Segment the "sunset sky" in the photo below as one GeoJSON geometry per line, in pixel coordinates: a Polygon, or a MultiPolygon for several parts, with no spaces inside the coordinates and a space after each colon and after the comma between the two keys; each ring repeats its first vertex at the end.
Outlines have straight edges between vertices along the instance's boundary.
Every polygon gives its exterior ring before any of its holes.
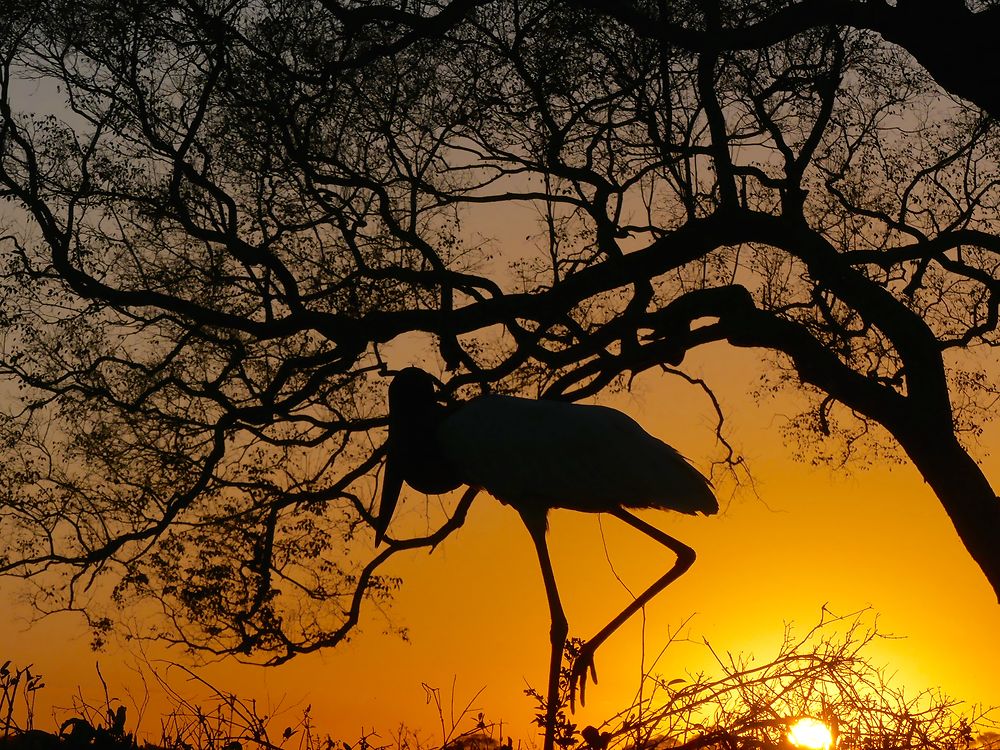
{"type": "MultiPolygon", "coordinates": [[[[938,502],[912,467],[880,465],[852,473],[793,462],[781,436],[782,418],[796,403],[786,397],[757,404],[746,395],[756,386],[761,370],[756,352],[717,348],[688,359],[689,373],[711,377],[730,416],[730,435],[750,460],[758,494],[721,484],[722,513],[710,518],[651,512],[644,517],[698,550],[694,568],[658,598],[596,652],[600,684],[589,689],[587,705],[576,719],[596,724],[627,705],[635,693],[643,664],[648,671],[671,632],[691,639],[671,646],[652,671],[670,677],[713,667],[704,639],[718,652],[750,652],[763,661],[774,655],[788,621],[802,633],[818,621],[823,604],[838,615],[870,606],[882,632],[902,637],[874,644],[869,654],[911,692],[935,686],[968,703],[1000,704],[1000,650],[996,647],[1000,610],[990,588],[961,545],[938,502]]],[[[403,556],[395,570],[407,581],[391,610],[365,608],[362,633],[342,647],[274,669],[215,664],[198,671],[217,687],[258,699],[261,706],[285,707],[278,731],[310,703],[320,728],[346,740],[372,729],[389,740],[402,722],[431,740],[440,736],[439,721],[420,684],[437,687],[460,708],[485,687],[473,706],[509,727],[503,734],[531,738],[531,703],[523,694],[526,683],[543,689],[547,665],[549,614],[529,537],[514,512],[485,494],[476,500],[465,526],[434,551],[403,556]],[[384,633],[386,619],[409,630],[409,642],[384,633]]],[[[639,592],[672,561],[658,545],[610,518],[557,511],[551,515],[549,540],[572,636],[590,637],[627,603],[628,597],[614,573],[639,592]]],[[[134,648],[116,646],[97,656],[89,651],[87,635],[71,617],[59,617],[30,629],[4,617],[1,655],[44,674],[48,686],[38,703],[39,724],[46,724],[50,704],[67,706],[78,686],[94,701],[102,694],[94,665],[97,660],[114,696],[143,692],[131,665],[138,661],[134,648]]],[[[674,445],[703,469],[715,451],[709,405],[694,388],[650,374],[638,380],[632,393],[605,401],[633,415],[646,429],[674,445]]],[[[426,499],[410,494],[392,528],[421,530],[426,499]]],[[[995,425],[986,431],[979,451],[990,474],[997,476],[1000,435],[995,425]]],[[[154,690],[144,728],[155,733],[161,705],[154,690]]],[[[148,656],[186,662],[183,654],[151,650],[148,656]]]]}
{"type": "MultiPolygon", "coordinates": [[[[667,512],[640,512],[643,518],[697,550],[696,565],[608,640],[595,654],[599,683],[588,686],[586,707],[577,711],[578,725],[597,724],[631,704],[645,671],[679,679],[698,671],[718,672],[712,654],[750,654],[762,662],[774,656],[789,623],[800,634],[817,624],[824,609],[842,615],[866,610],[865,620],[892,637],[873,643],[867,655],[910,694],[936,687],[968,705],[1000,705],[1000,606],[990,585],[961,543],[938,499],[909,462],[891,462],[864,445],[859,459],[845,468],[795,458],[800,447],[784,433],[788,419],[807,403],[793,391],[755,398],[770,361],[761,351],[714,345],[688,354],[682,370],[711,384],[726,414],[727,438],[746,459],[753,483],[716,476],[721,512],[715,517],[690,517],[667,512]]],[[[424,686],[439,688],[446,706],[471,707],[457,729],[470,729],[476,713],[503,723],[502,736],[542,744],[531,719],[537,707],[523,693],[529,685],[544,693],[548,667],[549,615],[535,552],[518,513],[482,492],[463,526],[435,550],[400,554],[381,573],[401,576],[405,582],[390,607],[364,606],[360,628],[347,644],[273,668],[240,665],[230,660],[199,665],[183,652],[119,639],[95,654],[82,618],[62,614],[31,625],[32,612],[18,601],[19,583],[0,578],[0,659],[44,675],[46,686],[36,703],[36,727],[54,729],[78,696],[96,706],[105,700],[96,663],[113,699],[130,707],[129,729],[135,729],[145,689],[150,691],[139,735],[158,739],[160,717],[170,706],[147,673],[152,667],[167,675],[175,689],[198,700],[206,691],[165,663],[183,663],[220,690],[256,700],[261,714],[275,715],[272,740],[309,705],[320,732],[351,742],[373,730],[388,745],[404,725],[429,743],[442,742],[440,720],[424,686]]],[[[556,510],[549,516],[549,546],[572,637],[590,638],[674,562],[670,552],[614,518],[556,510]]],[[[631,391],[595,400],[623,410],[705,472],[724,452],[715,439],[714,410],[703,392],[678,378],[650,372],[636,378],[631,391]]],[[[493,255],[501,279],[515,259],[531,253],[538,212],[521,206],[502,213],[489,206],[463,216],[470,246],[482,242],[493,255]]],[[[440,521],[439,499],[407,491],[392,523],[393,537],[426,532],[440,521]]],[[[1000,487],[1000,421],[988,425],[970,449],[996,487],[1000,487]]],[[[416,340],[386,347],[392,368],[418,365],[437,372],[441,364],[416,340]]],[[[41,84],[21,82],[21,94],[35,112],[57,111],[60,105],[41,84]]],[[[988,368],[1000,378],[995,352],[988,368]]],[[[17,220],[0,212],[0,224],[17,220]]]]}

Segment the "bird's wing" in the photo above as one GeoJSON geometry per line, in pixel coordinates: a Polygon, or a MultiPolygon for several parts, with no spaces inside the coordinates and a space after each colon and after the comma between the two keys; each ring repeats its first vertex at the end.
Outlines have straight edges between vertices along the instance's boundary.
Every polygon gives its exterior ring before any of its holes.
{"type": "Polygon", "coordinates": [[[510,505],[528,504],[596,511],[615,506],[671,508],[683,512],[714,512],[718,507],[707,481],[673,448],[645,432],[635,421],[621,412],[604,407],[494,396],[471,401],[445,420],[437,433],[444,451],[469,484],[480,486],[510,505]]]}

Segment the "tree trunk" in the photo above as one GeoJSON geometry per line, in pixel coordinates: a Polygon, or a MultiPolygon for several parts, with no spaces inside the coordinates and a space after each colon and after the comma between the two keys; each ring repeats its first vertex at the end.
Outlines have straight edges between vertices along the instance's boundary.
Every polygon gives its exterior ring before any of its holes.
{"type": "Polygon", "coordinates": [[[963,543],[989,580],[1000,602],[1000,500],[978,465],[960,444],[951,430],[910,429],[896,432],[896,437],[942,503],[963,543]]]}

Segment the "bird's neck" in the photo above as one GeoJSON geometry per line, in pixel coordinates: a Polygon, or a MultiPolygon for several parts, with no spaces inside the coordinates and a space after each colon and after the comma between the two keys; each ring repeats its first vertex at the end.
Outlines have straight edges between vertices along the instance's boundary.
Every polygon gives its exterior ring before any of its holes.
{"type": "Polygon", "coordinates": [[[445,417],[445,409],[432,401],[431,403],[410,403],[402,404],[397,407],[390,407],[389,429],[391,434],[397,435],[406,442],[423,439],[434,434],[445,417]]]}
{"type": "Polygon", "coordinates": [[[438,431],[448,411],[434,403],[427,406],[419,405],[392,412],[389,424],[391,449],[406,483],[418,490],[435,494],[455,489],[463,482],[444,454],[438,438],[438,431]]]}

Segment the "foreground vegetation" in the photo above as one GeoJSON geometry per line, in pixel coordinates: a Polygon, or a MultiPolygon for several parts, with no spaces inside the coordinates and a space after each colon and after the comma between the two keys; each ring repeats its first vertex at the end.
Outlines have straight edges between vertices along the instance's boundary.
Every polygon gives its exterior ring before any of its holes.
{"type": "MultiPolygon", "coordinates": [[[[882,637],[869,613],[837,617],[825,611],[820,623],[799,637],[789,627],[774,659],[762,660],[713,652],[717,667],[713,672],[670,677],[649,673],[632,704],[599,726],[578,727],[568,709],[568,672],[564,673],[557,742],[561,747],[600,750],[632,748],[683,748],[687,750],[789,750],[788,727],[800,717],[814,717],[829,725],[839,750],[1000,750],[1000,735],[994,709],[961,703],[938,689],[910,692],[896,683],[868,657],[869,646],[882,637]]],[[[384,735],[372,733],[345,741],[317,727],[307,706],[291,725],[283,717],[262,715],[254,702],[210,685],[184,666],[170,666],[211,691],[208,700],[197,703],[181,694],[151,667],[150,673],[167,695],[173,708],[161,721],[158,737],[143,737],[130,723],[125,705],[110,694],[102,679],[103,701],[92,705],[79,698],[63,717],[53,719],[59,729],[50,733],[36,728],[35,703],[45,683],[30,667],[17,668],[8,662],[0,666],[0,748],[6,750],[73,750],[84,747],[114,750],[154,747],[170,750],[328,750],[486,750],[524,748],[539,744],[539,737],[511,738],[511,724],[492,721],[472,706],[478,695],[454,716],[440,690],[426,686],[429,701],[437,710],[440,734],[432,741],[405,727],[384,735]]],[[[541,727],[545,711],[543,695],[529,688],[538,705],[536,723],[541,727]]]]}

